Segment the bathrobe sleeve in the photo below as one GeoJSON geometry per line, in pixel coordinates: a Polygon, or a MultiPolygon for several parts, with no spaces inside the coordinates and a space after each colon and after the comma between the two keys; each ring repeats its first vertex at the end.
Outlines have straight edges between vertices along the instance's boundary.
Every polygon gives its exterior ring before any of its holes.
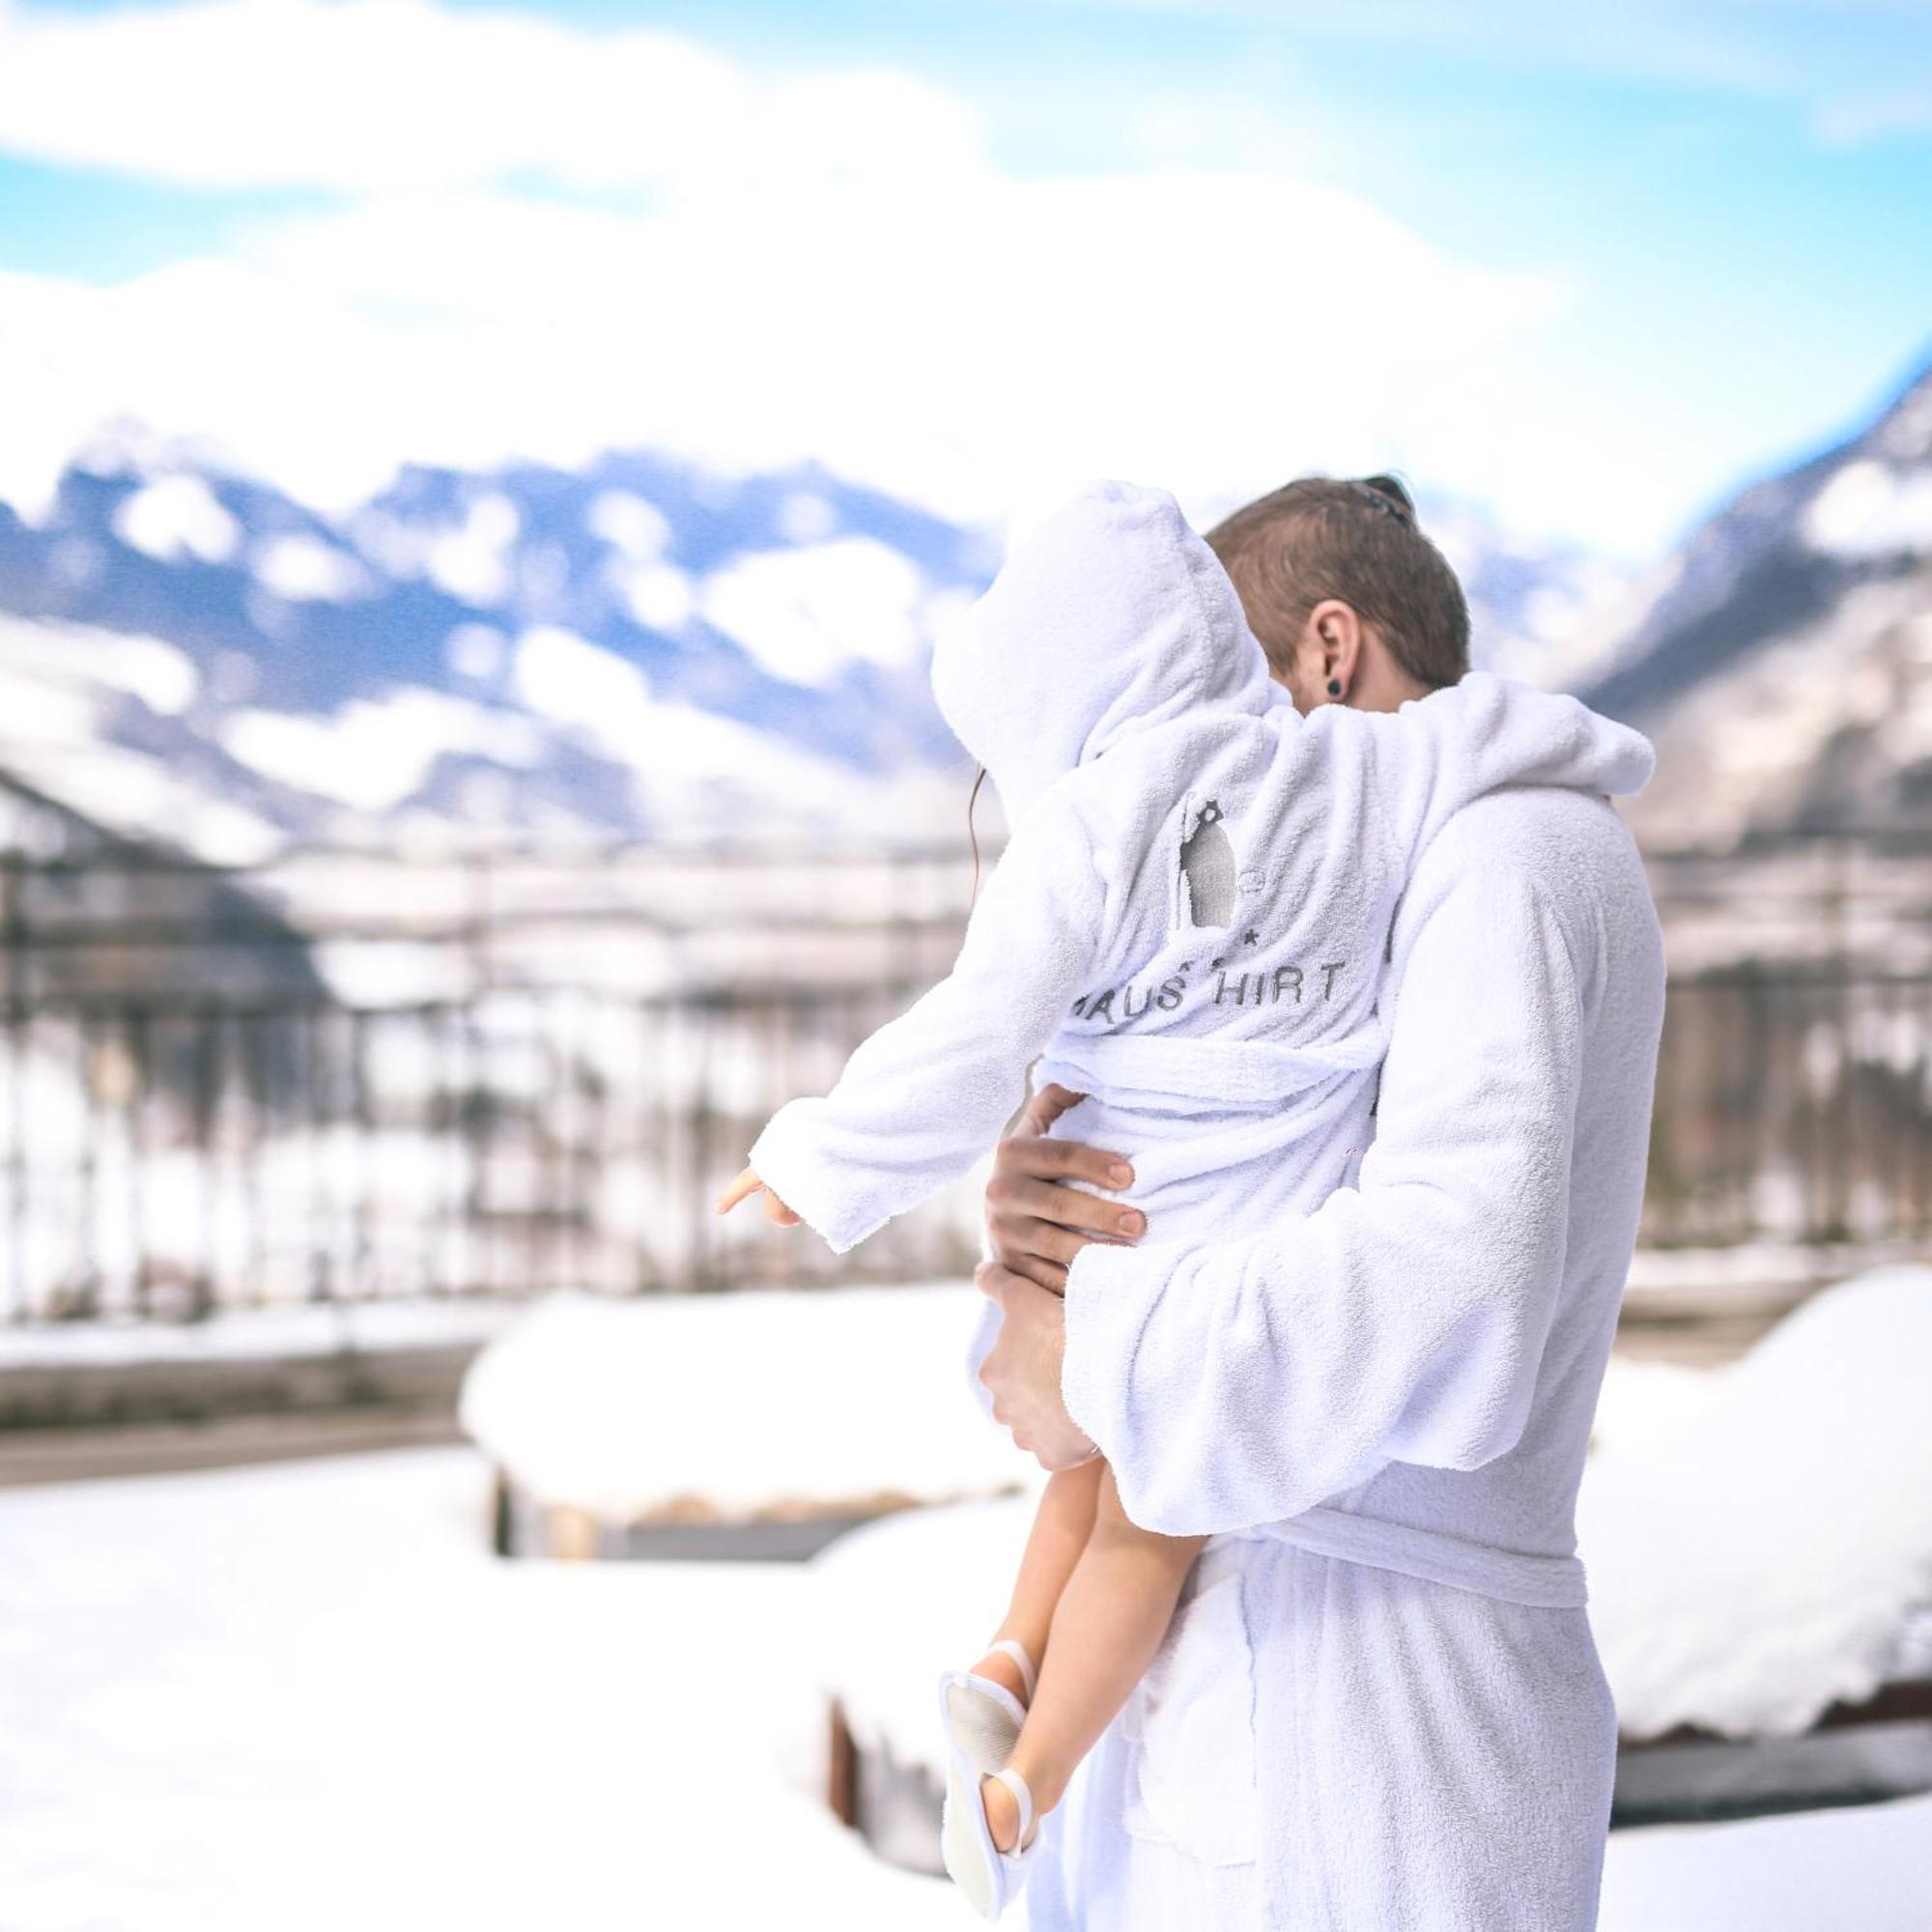
{"type": "Polygon", "coordinates": [[[1649,740],[1632,728],[1593,712],[1573,696],[1543,692],[1520,681],[1473,670],[1458,683],[1405,703],[1392,714],[1356,713],[1350,720],[1373,764],[1372,785],[1389,821],[1393,861],[1406,878],[1433,838],[1463,808],[1500,786],[1553,786],[1622,795],[1640,789],[1652,773],[1656,757],[1649,740]]]}
{"type": "Polygon", "coordinates": [[[1373,1142],[1354,1189],[1338,1190],[1314,1214],[1220,1244],[1084,1248],[1068,1270],[1063,1392],[1072,1418],[1106,1453],[1130,1519],[1163,1534],[1210,1534],[1288,1519],[1363,1482],[1393,1461],[1469,1470],[1510,1450],[1523,1429],[1563,1271],[1581,1036],[1579,979],[1553,909],[1533,877],[1479,863],[1461,868],[1424,865],[1410,884],[1412,900],[1435,873],[1435,892],[1407,909],[1408,943],[1390,975],[1396,1000],[1373,1142]]]}
{"type": "Polygon", "coordinates": [[[1030,804],[979,895],[954,966],[942,981],[859,1045],[827,1096],[792,1100],[776,1114],[748,1152],[749,1165],[838,1254],[969,1171],[1024,1101],[1027,1071],[1085,986],[1105,924],[1105,895],[1074,774],[1030,804]]]}

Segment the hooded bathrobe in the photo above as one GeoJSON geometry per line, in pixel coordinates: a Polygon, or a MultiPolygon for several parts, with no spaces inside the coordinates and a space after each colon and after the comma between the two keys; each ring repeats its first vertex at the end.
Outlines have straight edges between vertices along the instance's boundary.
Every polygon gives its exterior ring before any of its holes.
{"type": "Polygon", "coordinates": [[[1576,702],[1479,673],[1383,716],[1328,705],[1301,718],[1272,683],[1225,574],[1166,496],[1107,485],[1045,524],[935,653],[934,685],[947,719],[1000,786],[1011,831],[949,979],[859,1048],[831,1094],[782,1108],[749,1152],[753,1167],[838,1251],[967,1170],[1020,1100],[1025,1065],[1088,1095],[1060,1131],[1131,1156],[1151,1236],[1139,1248],[1088,1248],[1070,1272],[1065,1399],[1110,1460],[1128,1517],[1164,1533],[1210,1535],[1154,1665],[1047,1822],[1027,1905],[1035,1932],[1183,1927],[1580,1928],[1592,1922],[1615,1728],[1586,1623],[1568,1514],[1632,1234],[1656,1037],[1644,1003],[1662,975],[1641,948],[1613,985],[1591,880],[1629,853],[1605,796],[1636,790],[1652,767],[1647,742],[1576,702]],[[1544,1346],[1566,1281],[1562,1201],[1571,1160],[1590,1151],[1570,1118],[1591,1003],[1617,1007],[1623,1061],[1590,1272],[1592,1309],[1552,1363],[1544,1346]],[[1377,1087],[1392,1013],[1412,1040],[1380,1111],[1426,1115],[1420,1152],[1377,1132],[1377,1087]],[[1469,1478],[1529,1433],[1539,1441],[1507,1483],[1469,1478]],[[1548,1374],[1563,1406],[1551,1437],[1524,1430],[1548,1374]],[[1522,815],[1568,828],[1521,858],[1522,815]],[[1523,873],[1574,890],[1559,919],[1523,873]]]}
{"type": "Polygon", "coordinates": [[[1354,1185],[1300,1201],[1264,1228],[1177,1238],[1156,1215],[1141,1246],[1085,1248],[1068,1270],[1063,1391],[1073,1418],[1106,1453],[1128,1516],[1169,1533],[1209,1532],[1157,1659],[1047,1821],[1026,1897],[1030,1932],[1587,1932],[1594,1922],[1615,1761],[1616,1719],[1589,1628],[1574,1524],[1577,1486],[1640,1211],[1664,983],[1661,937],[1634,842],[1606,803],[1547,787],[1493,793],[1460,811],[1422,854],[1397,915],[1384,995],[1390,1029],[1374,1134],[1354,1185]]]}
{"type": "Polygon", "coordinates": [[[1080,1137],[1131,1153],[1137,1201],[1173,1239],[1267,1226],[1293,1203],[1307,1208],[1350,1178],[1366,1143],[1384,1035],[1378,1005],[1394,909],[1418,856],[1457,810],[1500,787],[1569,787],[1599,795],[1635,790],[1652,768],[1648,741],[1568,698],[1479,672],[1384,716],[1326,705],[1304,719],[1273,681],[1225,572],[1166,494],[1108,483],[1078,496],[1015,552],[988,592],[935,644],[933,685],[947,722],[991,774],[1009,820],[1009,841],[978,900],[952,973],[854,1052],[833,1092],[781,1108],[749,1151],[757,1174],[838,1253],[965,1174],[1024,1098],[1027,1066],[1090,1095],[1077,1118],[1080,1137]]]}

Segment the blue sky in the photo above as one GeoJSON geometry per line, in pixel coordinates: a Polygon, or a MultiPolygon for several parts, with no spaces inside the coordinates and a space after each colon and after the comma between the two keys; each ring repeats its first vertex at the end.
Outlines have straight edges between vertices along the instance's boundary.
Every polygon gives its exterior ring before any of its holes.
{"type": "MultiPolygon", "coordinates": [[[[1197,228],[1165,197],[1148,199],[1148,320],[1118,254],[1093,312],[1047,334],[1041,364],[1073,365],[1085,336],[1148,329],[1142,352],[1104,365],[1122,417],[1132,418],[1137,366],[1161,389],[1145,441],[1111,426],[1105,394],[1084,392],[1037,453],[1020,445],[1060,391],[1029,359],[1026,331],[934,332],[932,357],[878,373],[879,415],[931,407],[926,440],[846,433],[880,352],[864,334],[878,296],[847,254],[851,210],[828,218],[823,286],[793,257],[788,285],[827,315],[737,421],[733,368],[698,369],[711,329],[650,336],[656,367],[690,369],[692,391],[611,410],[611,433],[706,449],[708,394],[721,463],[809,452],[917,493],[997,508],[1024,457],[1046,475],[1116,457],[1188,469],[1176,484],[1199,501],[1238,494],[1282,468],[1401,461],[1422,481],[1489,502],[1509,521],[1640,556],[1738,483],[1857,424],[1932,354],[1932,5],[1634,5],[1606,23],[1524,6],[1174,4],[1065,0],[786,5],[729,0],[642,8],[603,0],[514,9],[415,1],[444,26],[425,50],[509,11],[555,26],[592,72],[597,50],[635,28],[661,29],[757,87],[884,71],[915,91],[881,112],[854,167],[889,177],[895,140],[920,147],[905,209],[868,202],[883,254],[924,205],[958,255],[917,241],[907,270],[931,311],[1001,243],[997,208],[1036,209],[1047,233],[1089,218],[1077,184],[1098,184],[1094,228],[1130,252],[1133,225],[1111,226],[1149,172],[1185,172],[1205,209],[1197,228]],[[1200,463],[1184,454],[1186,363],[1196,345],[1242,362],[1246,384],[1205,373],[1200,463]],[[938,400],[983,353],[963,386],[1016,452],[1004,469],[938,400]],[[791,398],[853,341],[854,368],[829,378],[826,429],[791,398]],[[1258,399],[1250,447],[1230,418],[1258,399]],[[1002,390],[1028,397],[1006,426],[1002,390]],[[970,206],[954,173],[976,171],[970,206]]],[[[408,254],[400,222],[432,219],[430,196],[459,197],[483,234],[526,235],[533,262],[562,262],[560,301],[610,299],[607,284],[569,266],[638,232],[639,314],[705,300],[705,259],[644,230],[668,208],[716,207],[721,313],[765,298],[745,268],[774,244],[743,197],[707,202],[698,175],[572,154],[569,117],[532,106],[530,139],[424,185],[399,147],[398,181],[306,151],[252,164],[278,137],[250,128],[184,169],[168,140],[168,93],[117,118],[154,117],[152,138],[70,132],[72,119],[11,101],[0,71],[0,272],[26,278],[46,314],[186,262],[245,261],[265,317],[315,301],[312,341],[436,305],[437,286],[376,272],[408,254]],[[308,264],[346,264],[326,288],[308,264]]],[[[112,68],[135,15],[201,18],[199,71],[232,58],[234,87],[187,113],[199,125],[258,74],[261,44],[235,27],[242,8],[0,3],[0,28],[93,27],[40,86],[112,68]]],[[[469,286],[463,259],[450,327],[527,345],[533,314],[515,292],[469,286]]],[[[1075,300],[1035,246],[999,265],[1001,313],[1037,289],[1057,316],[1075,300]]],[[[102,385],[117,407],[191,420],[192,398],[148,374],[102,385]]],[[[293,414],[253,452],[262,468],[297,466],[304,426],[293,414]]],[[[563,444],[596,440],[594,401],[557,398],[563,444]]],[[[551,433],[524,396],[507,439],[530,446],[551,433]]],[[[456,402],[409,432],[445,455],[456,402]]],[[[444,104],[433,83],[414,94],[431,141],[444,104]]],[[[336,137],[347,154],[360,118],[347,99],[336,137]]],[[[757,338],[724,329],[739,371],[757,338]]]]}

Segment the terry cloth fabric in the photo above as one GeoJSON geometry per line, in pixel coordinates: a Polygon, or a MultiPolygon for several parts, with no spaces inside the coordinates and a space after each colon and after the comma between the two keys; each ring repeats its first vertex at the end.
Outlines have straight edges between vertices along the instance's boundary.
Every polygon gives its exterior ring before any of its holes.
{"type": "Polygon", "coordinates": [[[1586,1594],[1575,1535],[1576,1492],[1639,1216],[1663,984],[1660,933],[1633,840],[1608,807],[1576,793],[1498,793],[1462,810],[1420,860],[1395,925],[1384,1005],[1390,1031],[1375,1131],[1353,1186],[1296,1201],[1304,1215],[1219,1230],[1151,1221],[1143,1245],[1085,1248],[1069,1267],[1063,1390],[1073,1417],[1110,1459],[1129,1517],[1166,1534],[1251,1531],[1533,1606],[1579,1605],[1586,1594]]]}
{"type": "Polygon", "coordinates": [[[1277,1542],[1212,1540],[1205,1547],[1163,1644],[1123,1712],[1078,1769],[1061,1806],[1044,1821],[1027,1897],[1029,1932],[1587,1932],[1595,1921],[1615,1760],[1615,1714],[1583,1610],[1519,1606],[1277,1542]]]}
{"type": "Polygon", "coordinates": [[[1137,1202],[1165,1232],[1264,1226],[1342,1182],[1366,1141],[1383,1034],[1378,1003],[1392,915],[1417,857],[1459,810],[1502,787],[1558,787],[1592,796],[1636,790],[1653,764],[1648,742],[1571,699],[1480,672],[1383,716],[1325,705],[1304,719],[1272,682],[1225,572],[1166,494],[1110,483],[1079,496],[1016,551],[990,590],[935,646],[934,688],[951,724],[990,772],[1009,815],[1010,840],[975,908],[956,965],[945,980],[858,1048],[830,1094],[788,1103],[749,1149],[750,1165],[838,1253],[965,1173],[1023,1099],[1027,1065],[1090,1094],[1064,1130],[1133,1154],[1137,1202]]]}
{"type": "Polygon", "coordinates": [[[1614,1722],[1580,1593],[1574,1526],[1577,1482],[1639,1214],[1664,978],[1658,925],[1632,839],[1606,806],[1548,789],[1492,795],[1458,815],[1420,860],[1394,927],[1381,1103],[1358,1184],[1262,1231],[1081,1252],[1069,1270],[1065,1391],[1073,1413],[1108,1455],[1130,1516],[1166,1530],[1258,1524],[1210,1538],[1160,1654],[1049,1820],[1028,1899],[1032,1932],[1166,1932],[1175,1924],[1269,1932],[1588,1932],[1594,1923],[1615,1751],[1614,1722]]]}

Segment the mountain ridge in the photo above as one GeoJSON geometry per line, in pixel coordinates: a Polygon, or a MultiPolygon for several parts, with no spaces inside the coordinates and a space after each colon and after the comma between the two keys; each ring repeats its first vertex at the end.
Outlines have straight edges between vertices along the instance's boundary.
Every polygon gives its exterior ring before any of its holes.
{"type": "Polygon", "coordinates": [[[1669,562],[1638,616],[1605,647],[1601,673],[1577,686],[1585,702],[1652,733],[1660,749],[1659,776],[1627,813],[1649,840],[1719,846],[1770,836],[1932,828],[1932,359],[1927,359],[1868,424],[1782,472],[1751,483],[1704,521],[1669,562]]]}
{"type": "MultiPolygon", "coordinates": [[[[47,513],[31,523],[0,503],[0,766],[115,829],[171,819],[189,850],[239,861],[288,843],[496,842],[591,844],[670,837],[749,838],[765,831],[901,843],[955,835],[970,766],[935,711],[925,670],[931,634],[992,578],[999,553],[991,536],[811,465],[738,478],[651,451],[609,451],[575,470],[524,461],[475,472],[412,464],[363,503],[327,515],[192,449],[124,432],[70,463],[47,513]]],[[[1518,543],[1467,506],[1435,501],[1424,517],[1463,573],[1490,658],[1531,669],[1546,632],[1598,592],[1602,572],[1580,552],[1518,543]]]]}

